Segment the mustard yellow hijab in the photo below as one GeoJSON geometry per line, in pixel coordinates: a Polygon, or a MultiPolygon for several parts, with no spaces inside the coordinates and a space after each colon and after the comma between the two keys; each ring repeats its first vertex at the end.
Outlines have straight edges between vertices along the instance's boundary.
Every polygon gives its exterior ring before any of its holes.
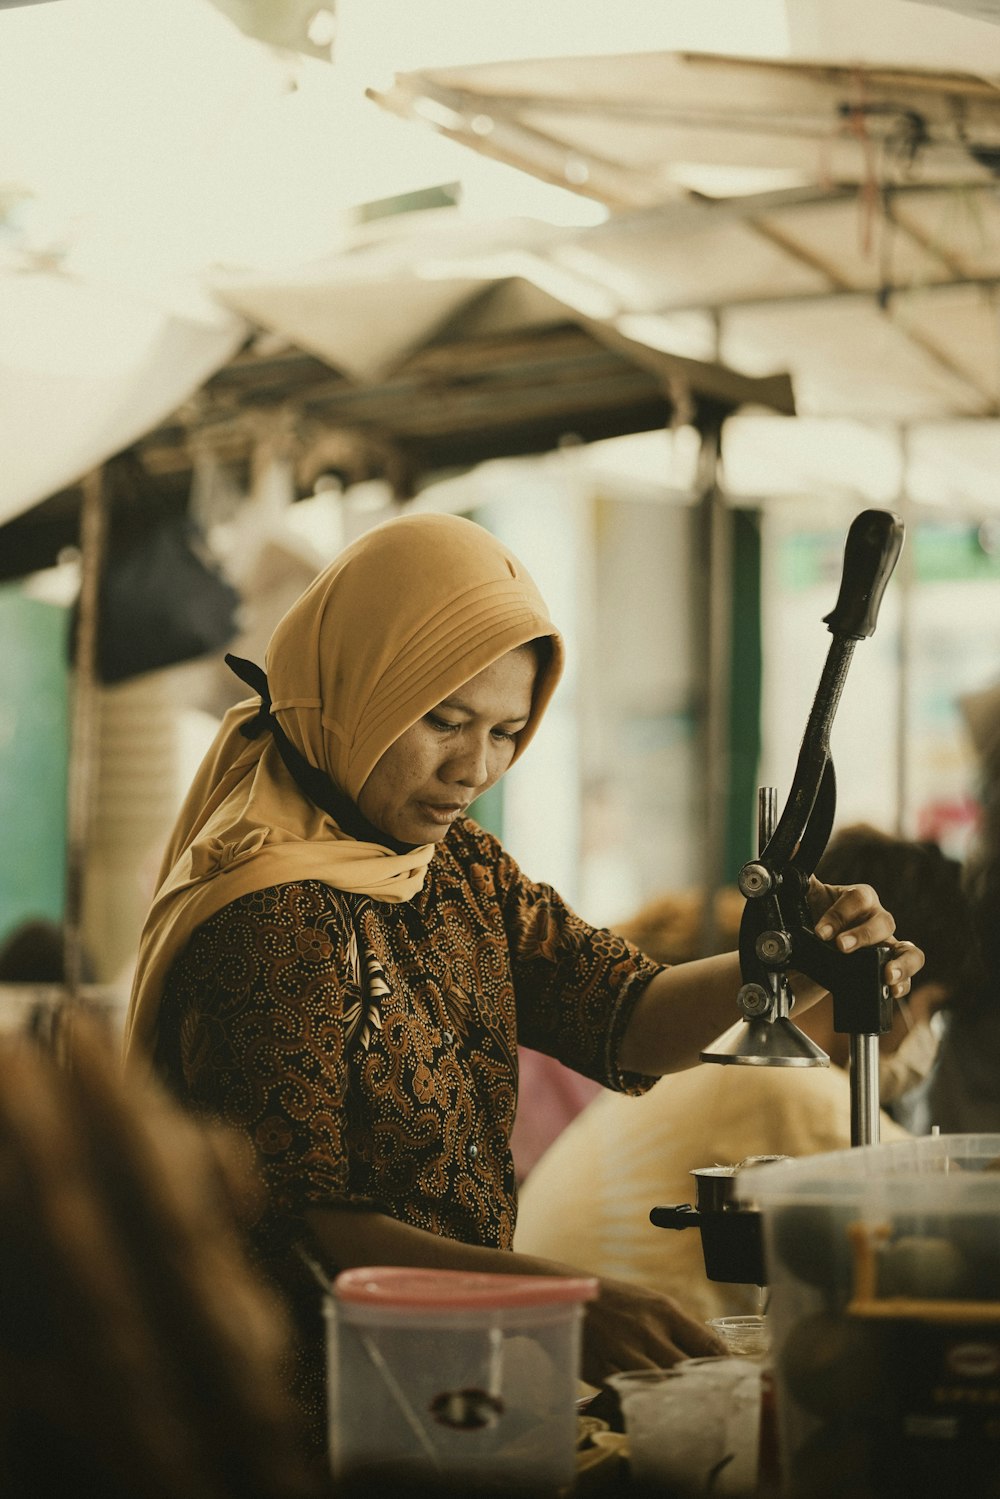
{"type": "MultiPolygon", "coordinates": [[[[519,561],[490,533],[468,520],[448,515],[420,514],[389,520],[360,537],[322,572],[276,625],[264,657],[271,712],[292,751],[333,783],[334,802],[343,793],[353,804],[376,763],[401,734],[464,683],[512,649],[542,636],[552,639],[551,658],[536,680],[531,718],[518,737],[514,759],[527,747],[561,674],[564,648],[539,592],[519,561]]],[[[386,902],[408,901],[420,889],[436,844],[407,849],[350,835],[335,817],[304,795],[286,765],[272,732],[263,732],[267,702],[252,698],[230,709],[190,788],[163,858],[158,887],[141,939],[126,1028],[126,1052],[152,1052],[160,1001],[168,970],[196,928],[233,900],[273,884],[311,879],[386,902]]]]}

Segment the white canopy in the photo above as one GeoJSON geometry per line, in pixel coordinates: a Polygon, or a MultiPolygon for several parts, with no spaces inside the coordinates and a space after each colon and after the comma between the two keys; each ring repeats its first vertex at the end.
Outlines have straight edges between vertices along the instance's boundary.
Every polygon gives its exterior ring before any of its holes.
{"type": "Polygon", "coordinates": [[[995,57],[983,57],[983,74],[873,65],[662,52],[599,57],[560,57],[398,73],[389,89],[369,91],[385,107],[428,124],[467,145],[621,209],[651,206],[680,195],[687,184],[712,181],[706,170],[738,168],[773,182],[808,184],[904,181],[914,172],[923,184],[991,182],[991,165],[982,155],[1000,150],[1000,106],[994,79],[1000,72],[1000,36],[995,57]]]}
{"type": "Polygon", "coordinates": [[[223,308],[206,303],[186,311],[174,310],[95,282],[78,282],[52,272],[0,272],[0,446],[5,458],[0,470],[0,523],[75,481],[110,455],[124,449],[188,398],[237,348],[247,332],[243,321],[223,308]]]}
{"type": "Polygon", "coordinates": [[[401,74],[380,101],[495,157],[599,198],[616,209],[609,222],[591,230],[560,230],[527,222],[428,231],[406,214],[417,241],[398,234],[319,260],[320,248],[338,242],[347,153],[326,65],[290,94],[282,65],[199,0],[174,0],[169,8],[123,0],[3,12],[5,41],[15,20],[49,23],[0,54],[0,175],[38,186],[37,209],[57,201],[75,236],[69,256],[36,216],[17,264],[0,259],[0,432],[8,458],[0,483],[0,521],[68,482],[169,415],[232,355],[251,319],[320,353],[357,380],[376,378],[457,314],[488,316],[480,292],[503,286],[503,297],[558,306],[633,343],[761,378],[790,369],[801,414],[894,425],[957,420],[949,435],[997,412],[1000,353],[993,303],[1000,267],[993,167],[1000,156],[1000,93],[989,79],[965,73],[658,53],[622,57],[578,56],[401,74]],[[254,265],[252,273],[213,276],[218,303],[194,291],[218,263],[254,265]],[[130,206],[127,236],[101,213],[124,198],[130,206]],[[249,231],[270,233],[249,253],[249,231]]]}
{"type": "MultiPolygon", "coordinates": [[[[565,299],[604,296],[604,315],[624,331],[697,358],[716,357],[750,375],[786,368],[793,377],[798,415],[838,422],[842,441],[861,424],[889,429],[889,445],[898,451],[897,428],[920,429],[909,451],[925,478],[924,492],[955,497],[968,473],[980,502],[995,508],[992,478],[1000,461],[1000,218],[995,180],[1000,168],[1000,92],[993,77],[913,68],[866,67],[660,53],[625,57],[561,58],[406,73],[375,98],[386,107],[544,178],[568,180],[617,210],[605,224],[565,234],[532,251],[565,299]]],[[[794,426],[765,419],[768,436],[742,449],[760,455],[796,441],[794,426]]],[[[729,425],[727,485],[753,489],[754,479],[737,465],[736,428],[747,429],[749,416],[729,425]]],[[[1000,30],[995,54],[982,60],[1000,78],[1000,30]]]]}

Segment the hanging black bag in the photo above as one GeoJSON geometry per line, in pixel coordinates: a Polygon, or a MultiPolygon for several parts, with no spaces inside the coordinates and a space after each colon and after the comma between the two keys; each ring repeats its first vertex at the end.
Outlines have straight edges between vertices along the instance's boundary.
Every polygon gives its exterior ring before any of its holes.
{"type": "MultiPolygon", "coordinates": [[[[240,596],[206,554],[198,532],[186,515],[164,511],[141,526],[129,525],[122,536],[112,535],[103,566],[99,592],[96,673],[108,685],[221,650],[238,634],[240,596]]],[[[77,606],[74,610],[69,644],[72,652],[76,632],[77,606]]]]}

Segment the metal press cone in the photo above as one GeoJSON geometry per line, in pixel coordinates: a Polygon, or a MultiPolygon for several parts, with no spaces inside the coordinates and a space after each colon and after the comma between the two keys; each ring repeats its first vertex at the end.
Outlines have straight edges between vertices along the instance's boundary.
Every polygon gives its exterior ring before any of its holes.
{"type": "Polygon", "coordinates": [[[762,1016],[739,1020],[699,1054],[703,1062],[768,1066],[826,1067],[830,1065],[829,1056],[785,1016],[772,1021],[762,1016]]]}

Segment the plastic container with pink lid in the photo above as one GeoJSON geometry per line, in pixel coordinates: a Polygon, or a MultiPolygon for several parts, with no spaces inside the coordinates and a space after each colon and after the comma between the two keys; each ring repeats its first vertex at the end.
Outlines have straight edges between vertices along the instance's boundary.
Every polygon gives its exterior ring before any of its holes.
{"type": "Polygon", "coordinates": [[[442,1491],[553,1494],[573,1483],[575,1470],[576,1410],[583,1304],[597,1295],[598,1283],[592,1278],[503,1275],[396,1267],[374,1267],[349,1270],[337,1277],[327,1304],[330,1453],[334,1477],[372,1488],[439,1483],[442,1491]]]}

